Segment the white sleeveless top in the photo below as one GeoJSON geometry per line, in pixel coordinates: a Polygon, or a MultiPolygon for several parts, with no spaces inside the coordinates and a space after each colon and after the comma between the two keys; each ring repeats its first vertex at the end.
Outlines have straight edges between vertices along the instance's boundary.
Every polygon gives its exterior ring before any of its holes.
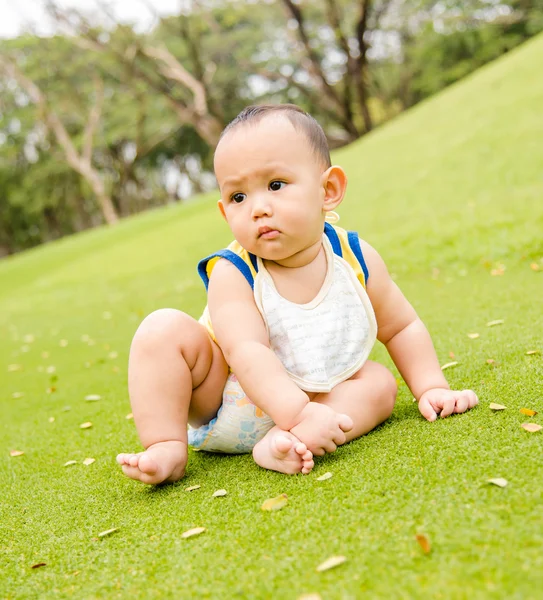
{"type": "Polygon", "coordinates": [[[303,390],[313,392],[328,392],[358,371],[366,361],[376,340],[377,326],[373,308],[366,292],[348,263],[334,253],[328,238],[324,234],[323,243],[327,264],[327,273],[322,287],[315,298],[307,304],[296,304],[282,297],[277,290],[271,276],[259,257],[258,270],[254,283],[255,301],[267,327],[271,348],[278,357],[293,381],[303,390]]]}

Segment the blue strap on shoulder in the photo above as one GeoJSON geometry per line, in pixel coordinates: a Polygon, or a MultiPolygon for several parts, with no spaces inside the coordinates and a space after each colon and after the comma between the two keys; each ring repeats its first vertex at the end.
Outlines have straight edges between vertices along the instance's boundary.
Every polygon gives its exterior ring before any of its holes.
{"type": "MultiPolygon", "coordinates": [[[[250,268],[241,257],[232,251],[227,249],[223,249],[210,255],[202,260],[198,263],[198,272],[204,284],[207,292],[209,282],[209,278],[207,274],[207,265],[210,260],[217,257],[227,259],[235,266],[236,266],[248,282],[252,289],[254,288],[254,280],[250,268]]],[[[257,269],[257,260],[255,256],[249,253],[249,255],[252,264],[256,271],[257,269]]]]}
{"type": "Polygon", "coordinates": [[[361,250],[359,237],[357,232],[351,231],[347,231],[349,245],[356,257],[361,266],[365,279],[366,284],[369,277],[369,272],[363,256],[362,250],[361,250]]]}
{"type": "Polygon", "coordinates": [[[331,244],[333,250],[336,255],[343,257],[341,245],[338,235],[334,228],[330,224],[326,222],[324,227],[324,231],[328,238],[331,244]]]}

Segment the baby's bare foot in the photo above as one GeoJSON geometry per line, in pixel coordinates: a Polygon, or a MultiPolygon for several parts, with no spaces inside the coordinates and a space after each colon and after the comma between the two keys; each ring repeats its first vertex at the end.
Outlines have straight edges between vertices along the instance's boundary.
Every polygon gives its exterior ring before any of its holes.
{"type": "Polygon", "coordinates": [[[313,455],[302,442],[292,434],[275,427],[266,434],[266,436],[253,448],[253,456],[256,463],[261,467],[287,474],[294,474],[299,473],[308,474],[314,466],[313,455]]]}
{"type": "Polygon", "coordinates": [[[166,441],[154,444],[141,453],[133,454],[121,454],[117,455],[117,461],[122,467],[123,473],[130,478],[138,480],[148,484],[157,484],[165,482],[175,482],[184,476],[187,459],[187,445],[180,441],[166,441]]]}

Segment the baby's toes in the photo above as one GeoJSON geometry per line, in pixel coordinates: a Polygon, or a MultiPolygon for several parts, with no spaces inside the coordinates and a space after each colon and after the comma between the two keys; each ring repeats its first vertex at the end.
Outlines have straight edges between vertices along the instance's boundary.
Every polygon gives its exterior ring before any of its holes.
{"type": "Polygon", "coordinates": [[[123,474],[128,477],[135,480],[141,481],[145,483],[155,483],[152,481],[150,481],[151,477],[145,473],[142,473],[138,467],[133,467],[125,463],[122,467],[123,474]]]}
{"type": "Polygon", "coordinates": [[[303,460],[301,473],[306,474],[310,473],[314,466],[314,462],[312,458],[308,460],[303,460]]]}
{"type": "Polygon", "coordinates": [[[138,467],[143,473],[150,475],[155,475],[159,469],[159,465],[157,463],[154,459],[150,457],[148,452],[144,452],[139,458],[138,467]]]}
{"type": "Polygon", "coordinates": [[[138,454],[132,454],[134,455],[129,455],[127,458],[126,464],[131,466],[132,467],[138,467],[140,455],[138,454]]]}
{"type": "Polygon", "coordinates": [[[300,442],[296,444],[295,448],[295,452],[303,458],[303,455],[307,454],[309,451],[304,443],[300,442]]]}
{"type": "Polygon", "coordinates": [[[117,454],[116,460],[119,465],[129,465],[131,457],[135,456],[134,454],[126,453],[122,453],[118,455],[117,454]]]}
{"type": "Polygon", "coordinates": [[[313,455],[311,451],[307,449],[307,450],[301,457],[303,461],[309,461],[313,459],[313,455]]]}

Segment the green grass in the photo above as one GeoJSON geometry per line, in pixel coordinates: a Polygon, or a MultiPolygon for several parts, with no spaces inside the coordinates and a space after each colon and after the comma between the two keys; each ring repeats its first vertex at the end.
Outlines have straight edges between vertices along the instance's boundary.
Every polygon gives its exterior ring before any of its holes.
{"type": "MultiPolygon", "coordinates": [[[[0,262],[1,486],[0,519],[0,598],[294,598],[316,591],[324,598],[537,598],[543,588],[542,433],[527,433],[519,426],[526,421],[543,423],[541,414],[529,419],[518,412],[523,406],[542,411],[543,357],[525,352],[542,348],[542,273],[530,269],[531,262],[543,266],[543,80],[541,74],[542,36],[333,156],[346,168],[350,182],[340,224],[358,231],[382,253],[395,277],[430,329],[442,364],[453,351],[460,365],[446,372],[453,387],[476,389],[482,403],[473,411],[431,424],[423,421],[404,384],[392,418],[372,433],[318,461],[313,475],[290,477],[257,469],[249,456],[223,457],[191,452],[187,476],[180,484],[150,489],[122,477],[114,460],[115,453],[139,448],[126,392],[126,364],[130,338],[144,314],[169,305],[198,316],[206,299],[195,269],[198,258],[230,241],[230,235],[215,209],[213,195],[189,206],[164,209],[43,247],[0,262]],[[290,504],[277,514],[260,511],[262,500],[286,492],[290,504]],[[344,554],[349,562],[321,575],[314,569],[324,558],[344,554]],[[414,534],[425,533],[433,543],[430,556],[422,555],[414,534]],[[208,528],[199,538],[181,539],[180,533],[197,525],[208,528]],[[503,489],[485,483],[491,477],[505,477],[510,483],[503,489]],[[50,366],[56,367],[56,391],[50,394],[50,366]],[[507,410],[495,413],[488,408],[490,401],[507,405],[507,410]],[[118,526],[118,533],[97,540],[97,533],[118,526]],[[225,498],[210,497],[218,487],[229,490],[225,498]],[[318,483],[316,477],[330,470],[334,478],[318,483]],[[85,402],[87,394],[101,394],[100,402],[85,402]],[[503,326],[485,327],[493,319],[505,319],[503,326]],[[90,467],[80,464],[87,456],[97,459],[90,467]],[[195,483],[202,488],[188,494],[184,488],[195,483]],[[9,457],[12,448],[25,451],[23,456],[9,457]],[[9,364],[22,364],[22,371],[8,371],[9,364]],[[93,423],[91,430],[78,428],[85,420],[93,423]],[[468,339],[467,332],[480,332],[479,339],[468,339]],[[503,276],[490,274],[504,264],[503,276]],[[80,463],[63,468],[69,459],[80,463]],[[48,566],[31,570],[40,561],[48,566]]],[[[382,348],[376,348],[375,357],[391,365],[382,348]]]]}

